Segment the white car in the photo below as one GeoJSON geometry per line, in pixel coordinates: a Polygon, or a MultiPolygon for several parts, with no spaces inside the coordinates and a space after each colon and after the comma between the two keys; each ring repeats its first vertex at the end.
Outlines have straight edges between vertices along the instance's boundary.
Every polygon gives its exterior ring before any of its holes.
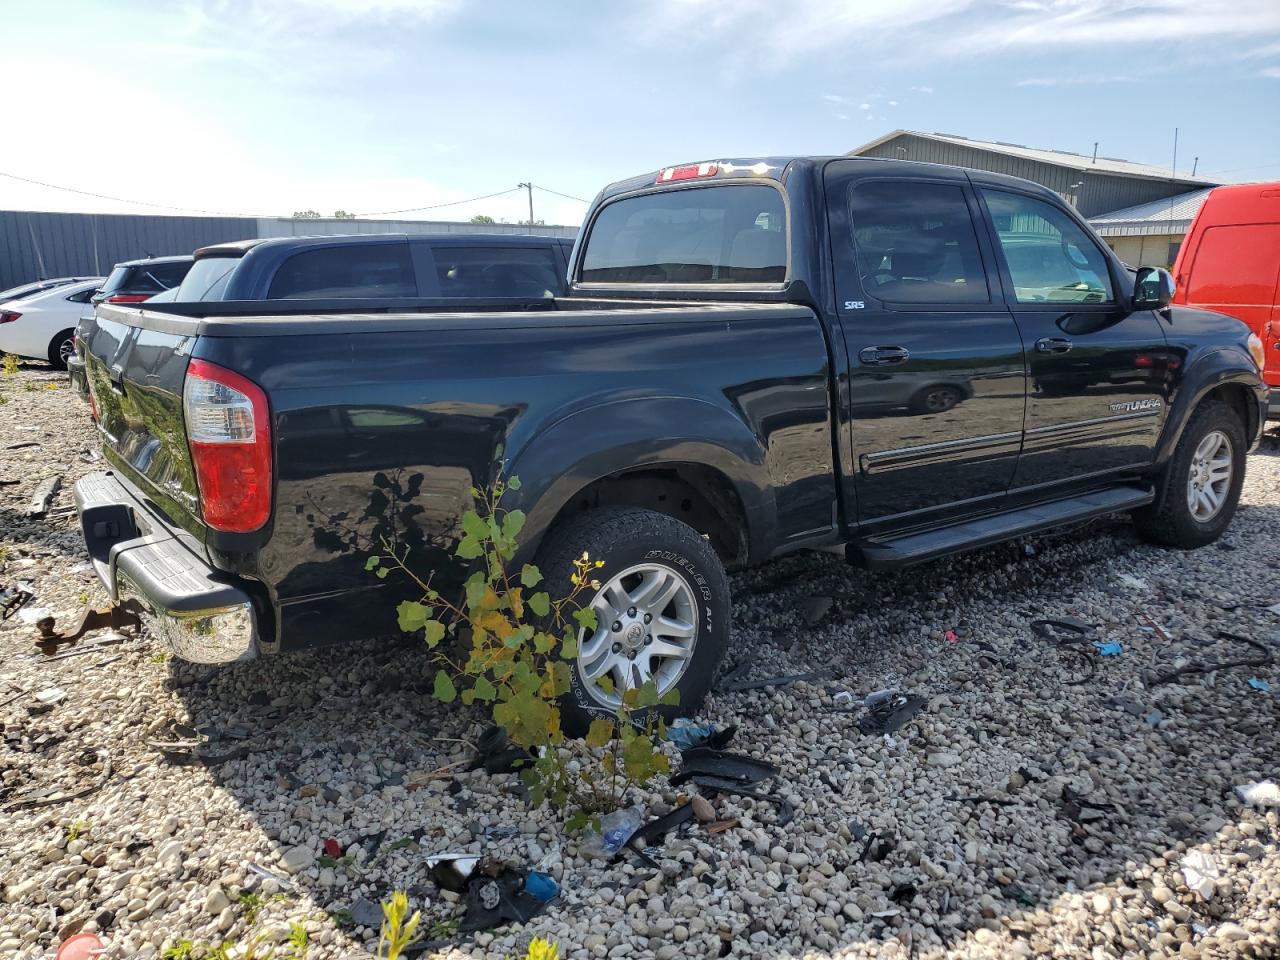
{"type": "Polygon", "coordinates": [[[46,360],[59,369],[65,368],[67,359],[72,353],[76,326],[82,311],[103,282],[103,278],[93,278],[46,289],[21,299],[0,303],[0,352],[26,358],[46,360]]]}

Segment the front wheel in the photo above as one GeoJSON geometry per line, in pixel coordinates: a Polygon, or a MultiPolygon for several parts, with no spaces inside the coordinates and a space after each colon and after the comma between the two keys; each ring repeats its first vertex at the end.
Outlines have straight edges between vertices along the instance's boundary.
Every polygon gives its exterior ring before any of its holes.
{"type": "Polygon", "coordinates": [[[663,514],[636,508],[596,509],[570,520],[550,534],[537,559],[551,596],[568,596],[574,560],[585,554],[605,564],[593,572],[601,586],[579,594],[582,604],[596,611],[597,629],[578,631],[579,654],[571,668],[571,690],[561,703],[562,724],[569,734],[581,735],[594,717],[614,715],[621,703],[622,691],[653,681],[660,695],[679,690],[679,706],[654,708],[667,718],[695,710],[707,693],[726,646],[730,615],[730,596],[725,569],[707,540],[686,524],[663,514]]]}
{"type": "Polygon", "coordinates": [[[1246,443],[1244,429],[1236,412],[1228,405],[1219,401],[1206,401],[1193,413],[1171,458],[1157,479],[1153,503],[1134,512],[1135,524],[1140,535],[1149,542],[1184,549],[1194,549],[1217,540],[1229,525],[1237,506],[1244,478],[1246,443]]]}

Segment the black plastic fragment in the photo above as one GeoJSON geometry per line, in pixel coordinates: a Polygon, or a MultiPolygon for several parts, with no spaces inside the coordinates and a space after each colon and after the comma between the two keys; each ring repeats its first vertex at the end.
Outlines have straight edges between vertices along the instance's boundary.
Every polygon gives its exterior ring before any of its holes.
{"type": "Polygon", "coordinates": [[[911,720],[927,706],[928,700],[922,697],[904,694],[896,694],[880,701],[866,711],[858,720],[858,727],[865,734],[878,734],[891,735],[911,720]]]}
{"type": "Polygon", "coordinates": [[[781,770],[777,766],[745,755],[731,753],[710,747],[693,747],[682,752],[682,769],[669,779],[672,786],[678,786],[694,777],[709,776],[744,785],[755,784],[778,774],[781,770]]]}
{"type": "Polygon", "coordinates": [[[523,891],[525,878],[521,872],[505,871],[495,878],[480,874],[475,875],[467,886],[464,901],[465,911],[458,928],[460,932],[472,932],[490,929],[510,922],[527,923],[544,910],[548,904],[523,891]]]}
{"type": "Polygon", "coordinates": [[[511,744],[506,730],[498,726],[491,726],[481,733],[476,745],[476,756],[467,768],[469,772],[481,768],[490,774],[501,774],[514,772],[532,759],[531,755],[527,750],[511,744]]]}

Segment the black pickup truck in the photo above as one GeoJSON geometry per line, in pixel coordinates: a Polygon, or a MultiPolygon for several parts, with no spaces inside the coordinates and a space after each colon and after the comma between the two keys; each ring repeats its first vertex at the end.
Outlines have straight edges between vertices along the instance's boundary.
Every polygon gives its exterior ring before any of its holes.
{"type": "Polygon", "coordinates": [[[1056,194],[1020,179],[944,166],[855,158],[774,158],[681,165],[608,186],[594,201],[570,260],[568,296],[484,303],[440,301],[429,313],[281,314],[266,303],[164,304],[165,311],[103,305],[83,347],[95,411],[111,470],[82,479],[75,491],[89,552],[113,597],[141,597],[155,613],[155,628],[182,657],[212,662],[394,632],[399,585],[364,572],[380,536],[396,537],[442,585],[462,578],[451,552],[472,493],[502,471],[523,481],[503,504],[527,512],[522,547],[561,588],[582,550],[605,562],[595,606],[601,629],[582,638],[567,718],[615,702],[597,678],[611,676],[615,690],[653,677],[662,690],[678,685],[684,710],[699,702],[731,637],[727,569],[752,565],[793,549],[842,550],[852,563],[883,570],[1110,513],[1130,511],[1143,538],[1173,547],[1196,548],[1219,537],[1235,512],[1248,451],[1259,439],[1268,394],[1259,374],[1261,346],[1240,321],[1171,304],[1172,281],[1164,270],[1129,271],[1056,194]]]}

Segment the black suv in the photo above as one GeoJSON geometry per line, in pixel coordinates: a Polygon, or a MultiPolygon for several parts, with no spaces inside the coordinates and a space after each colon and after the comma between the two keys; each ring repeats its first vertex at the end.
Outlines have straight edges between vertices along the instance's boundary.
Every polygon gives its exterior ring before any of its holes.
{"type": "Polygon", "coordinates": [[[360,299],[364,300],[544,298],[563,294],[572,240],[531,236],[463,234],[421,235],[380,234],[376,235],[270,238],[212,245],[195,251],[195,262],[173,299],[180,303],[228,301],[360,299]]]}

